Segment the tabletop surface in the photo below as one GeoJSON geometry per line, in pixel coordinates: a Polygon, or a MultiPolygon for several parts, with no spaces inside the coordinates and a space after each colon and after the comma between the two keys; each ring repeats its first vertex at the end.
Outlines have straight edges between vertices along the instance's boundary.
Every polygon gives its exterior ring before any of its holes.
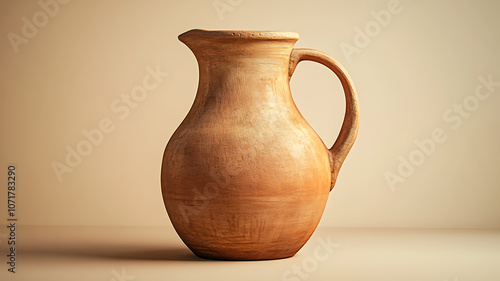
{"type": "Polygon", "coordinates": [[[8,252],[5,233],[1,238],[2,260],[1,280],[32,280],[37,281],[78,280],[109,281],[197,280],[279,280],[284,281],[325,280],[442,281],[500,281],[500,230],[450,229],[381,229],[359,228],[318,228],[307,244],[293,258],[265,261],[218,261],[202,259],[193,255],[176,234],[172,227],[72,226],[18,226],[16,240],[16,273],[9,273],[4,252],[8,252]]]}

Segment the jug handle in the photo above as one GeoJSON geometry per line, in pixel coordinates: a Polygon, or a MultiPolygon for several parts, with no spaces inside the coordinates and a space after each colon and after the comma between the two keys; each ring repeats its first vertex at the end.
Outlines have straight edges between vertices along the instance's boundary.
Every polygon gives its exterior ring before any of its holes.
{"type": "Polygon", "coordinates": [[[340,64],[327,54],[313,49],[308,49],[298,48],[292,50],[289,63],[289,80],[293,74],[297,65],[300,61],[307,60],[317,62],[324,65],[334,72],[341,82],[345,94],[346,106],[344,120],[339,135],[332,147],[328,149],[329,153],[330,167],[332,172],[330,191],[333,189],[340,169],[356,138],[358,132],[359,122],[359,107],[356,92],[350,77],[340,64]]]}

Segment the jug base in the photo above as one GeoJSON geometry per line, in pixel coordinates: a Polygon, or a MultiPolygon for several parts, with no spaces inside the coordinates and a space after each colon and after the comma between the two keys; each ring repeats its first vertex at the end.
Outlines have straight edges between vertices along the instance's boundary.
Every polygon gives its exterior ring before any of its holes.
{"type": "Polygon", "coordinates": [[[290,258],[294,256],[297,252],[291,253],[264,253],[260,254],[238,253],[231,252],[225,253],[201,253],[196,251],[192,251],[196,256],[205,259],[213,260],[228,261],[253,261],[270,260],[274,260],[290,258]]]}

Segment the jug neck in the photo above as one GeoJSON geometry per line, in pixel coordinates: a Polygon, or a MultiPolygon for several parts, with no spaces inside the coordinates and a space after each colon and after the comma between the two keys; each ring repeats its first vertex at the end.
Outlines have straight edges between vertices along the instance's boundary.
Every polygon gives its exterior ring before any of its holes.
{"type": "Polygon", "coordinates": [[[264,71],[269,78],[275,75],[284,75],[288,73],[289,57],[295,43],[298,39],[298,34],[291,32],[270,32],[248,31],[211,31],[194,29],[180,35],[178,39],[190,48],[196,57],[199,65],[200,78],[215,79],[222,75],[227,78],[227,75],[243,75],[250,79],[258,79],[264,71]]]}

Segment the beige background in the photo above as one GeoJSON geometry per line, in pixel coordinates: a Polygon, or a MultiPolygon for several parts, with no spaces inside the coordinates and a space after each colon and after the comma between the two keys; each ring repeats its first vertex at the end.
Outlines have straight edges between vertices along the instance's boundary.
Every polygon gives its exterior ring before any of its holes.
{"type": "MultiPolygon", "coordinates": [[[[18,171],[18,217],[23,225],[81,225],[170,226],[161,198],[159,176],[164,146],[191,106],[197,86],[197,66],[193,54],[175,37],[190,28],[272,30],[297,31],[301,37],[296,46],[314,48],[330,54],[348,70],[358,91],[362,117],[358,139],[342,169],[337,184],[330,197],[321,226],[350,227],[413,227],[500,228],[500,177],[498,162],[500,154],[500,86],[493,87],[489,97],[479,101],[458,126],[457,114],[448,111],[465,100],[474,105],[472,96],[482,76],[500,82],[500,38],[498,34],[500,1],[399,1],[399,5],[389,4],[395,13],[382,25],[376,23],[372,11],[387,10],[389,1],[250,1],[246,0],[194,1],[75,1],[50,7],[52,15],[44,23],[43,9],[37,1],[4,0],[0,2],[1,122],[0,166],[5,183],[8,164],[15,163],[18,171]],[[95,130],[103,120],[108,120],[113,128],[87,156],[59,181],[52,165],[55,161],[65,165],[66,146],[73,148],[86,139],[81,130],[95,130]],[[431,137],[436,128],[442,130],[446,136],[412,173],[391,187],[385,178],[388,172],[396,174],[402,158],[418,155],[416,141],[431,137]],[[115,111],[122,95],[129,95],[134,87],[140,86],[148,70],[157,68],[169,74],[127,115],[115,111]],[[30,22],[37,21],[41,26],[23,35],[23,16],[30,22]],[[13,44],[9,38],[11,32],[26,38],[19,45],[13,44]],[[367,27],[371,35],[362,43],[356,28],[363,30],[367,27]],[[347,57],[341,47],[348,44],[358,49],[347,57]],[[214,3],[223,3],[227,9],[217,13],[214,3]],[[453,114],[454,122],[443,118],[443,114],[453,114]]],[[[344,101],[340,86],[333,74],[320,64],[300,63],[291,83],[293,95],[299,109],[329,147],[334,141],[342,121],[344,101]]],[[[5,216],[5,200],[1,199],[1,215],[5,216]]],[[[0,193],[3,199],[7,193],[4,188],[0,193]]]]}

